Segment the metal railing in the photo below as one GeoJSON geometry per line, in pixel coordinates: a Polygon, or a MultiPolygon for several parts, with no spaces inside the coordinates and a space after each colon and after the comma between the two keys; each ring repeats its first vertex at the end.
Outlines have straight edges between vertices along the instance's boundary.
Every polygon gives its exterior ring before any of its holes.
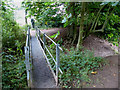
{"type": "Polygon", "coordinates": [[[60,67],[60,50],[63,51],[61,47],[60,48],[59,44],[55,43],[48,35],[44,33],[40,30],[38,30],[37,26],[36,29],[36,33],[39,40],[43,45],[43,51],[48,64],[51,70],[53,75],[56,82],[56,85],[58,85],[59,81],[58,82],[58,78],[59,70],[62,75],[63,73],[60,67]],[[46,38],[49,39],[53,44],[54,42],[54,44],[56,47],[56,60],[50,52],[46,45],[46,38]],[[46,54],[45,53],[45,49],[51,57],[55,64],[56,70],[56,74],[54,71],[49,61],[49,59],[48,59],[46,54]],[[41,36],[43,33],[43,41],[41,37],[41,36]]]}
{"type": "Polygon", "coordinates": [[[26,46],[24,47],[25,53],[25,62],[26,66],[27,78],[28,87],[30,87],[30,48],[31,50],[30,45],[30,28],[28,27],[26,41],[26,46]]]}

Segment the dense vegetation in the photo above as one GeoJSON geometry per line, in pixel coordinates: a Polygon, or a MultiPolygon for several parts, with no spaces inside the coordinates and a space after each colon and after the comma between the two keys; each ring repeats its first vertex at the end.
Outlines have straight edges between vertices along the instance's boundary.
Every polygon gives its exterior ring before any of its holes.
{"type": "Polygon", "coordinates": [[[26,12],[28,12],[27,17],[35,16],[33,17],[37,20],[36,25],[39,27],[43,26],[46,27],[69,27],[69,29],[68,38],[72,39],[71,42],[72,44],[76,43],[76,46],[78,50],[83,41],[89,34],[94,33],[98,33],[98,35],[102,36],[106,39],[113,42],[114,44],[118,46],[118,33],[120,33],[120,16],[119,18],[120,12],[119,10],[120,6],[120,2],[81,2],[42,2],[26,2],[26,0],[23,2],[23,6],[26,8],[26,12]],[[78,32],[78,28],[76,27],[79,27],[79,34],[78,32]]]}
{"type": "MultiPolygon", "coordinates": [[[[81,47],[80,49],[76,51],[75,48],[65,49],[64,50],[64,51],[60,53],[60,67],[63,72],[63,74],[59,73],[59,86],[65,88],[80,88],[85,87],[90,84],[91,80],[89,76],[89,75],[93,74],[97,74],[97,70],[101,68],[108,63],[101,57],[94,57],[93,51],[92,53],[90,50],[83,50],[85,49],[81,47]]],[[[53,60],[47,52],[46,51],[47,56],[49,59],[51,65],[54,71],[55,73],[56,71],[55,64],[53,60]]],[[[56,56],[54,55],[56,54],[54,50],[56,49],[53,47],[52,47],[49,49],[53,56],[56,56]]],[[[57,57],[53,57],[55,58],[57,57]]]]}
{"type": "MultiPolygon", "coordinates": [[[[66,88],[77,87],[82,87],[82,83],[88,83],[90,82],[89,75],[96,72],[96,70],[103,66],[105,63],[102,57],[94,57],[93,52],[87,50],[83,50],[81,47],[84,39],[92,33],[94,33],[103,38],[106,39],[111,42],[115,45],[118,46],[118,35],[120,32],[120,2],[27,2],[27,0],[23,0],[25,1],[22,3],[25,8],[27,14],[26,18],[31,18],[33,15],[36,21],[35,24],[37,25],[35,26],[47,28],[58,27],[69,28],[68,36],[64,39],[71,39],[70,41],[71,45],[76,43],[76,48],[72,48],[67,50],[64,47],[64,52],[61,53],[60,61],[60,65],[63,72],[63,75],[59,74],[59,81],[60,81],[59,85],[66,88]]],[[[25,35],[26,31],[25,31],[18,25],[14,19],[14,14],[13,16],[14,9],[5,1],[4,0],[0,6],[1,10],[0,15],[1,13],[0,19],[2,27],[2,54],[2,82],[3,88],[23,87],[27,87],[25,66],[24,61],[25,60],[24,55],[24,51],[23,53],[25,42],[25,35]]],[[[55,51],[53,51],[55,48],[52,43],[49,47],[51,48],[51,52],[55,57],[55,51]]],[[[60,33],[58,31],[58,33],[50,37],[53,38],[57,37],[60,33]]],[[[49,55],[47,54],[51,64],[54,66],[54,64],[51,59],[49,55]]],[[[61,43],[62,39],[57,42],[61,43]]]]}
{"type": "MultiPolygon", "coordinates": [[[[24,0],[23,5],[26,9],[27,14],[27,18],[34,16],[34,18],[36,21],[36,25],[41,28],[42,27],[46,28],[47,27],[65,27],[69,28],[68,36],[64,39],[69,39],[71,44],[76,44],[76,48],[74,50],[73,48],[69,49],[68,50],[64,49],[64,52],[61,53],[60,62],[61,69],[62,69],[64,73],[59,75],[59,81],[60,81],[59,85],[66,88],[81,87],[82,87],[84,82],[89,83],[90,81],[89,76],[91,73],[95,73],[97,69],[101,68],[105,63],[104,59],[100,57],[94,57],[93,52],[86,50],[81,49],[82,44],[84,39],[91,34],[94,33],[102,38],[106,39],[111,42],[115,45],[118,46],[118,33],[120,33],[120,13],[119,9],[120,7],[120,3],[118,2],[26,2],[26,0],[24,0]]],[[[55,48],[53,44],[51,44],[47,47],[51,48],[49,49],[51,52],[55,57],[55,48]]],[[[47,54],[47,55],[52,66],[55,71],[54,63],[48,53],[47,54]]],[[[51,38],[54,38],[60,34],[59,31],[58,33],[51,36],[51,38]]],[[[57,42],[62,43],[62,39],[57,42]]]]}
{"type": "Polygon", "coordinates": [[[11,7],[7,2],[8,1],[5,1],[0,5],[1,11],[2,9],[0,18],[2,21],[1,26],[2,24],[2,54],[1,52],[2,56],[2,87],[5,88],[11,88],[18,87],[16,88],[25,87],[27,86],[26,73],[24,61],[24,58],[25,60],[23,52],[25,43],[25,31],[23,31],[23,29],[18,25],[14,19],[14,14],[13,16],[14,8],[11,7]]]}

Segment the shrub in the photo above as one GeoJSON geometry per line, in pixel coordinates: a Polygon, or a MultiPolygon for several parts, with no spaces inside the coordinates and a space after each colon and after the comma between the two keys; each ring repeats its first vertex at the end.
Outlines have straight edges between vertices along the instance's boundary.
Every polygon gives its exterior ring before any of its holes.
{"type": "Polygon", "coordinates": [[[26,73],[26,69],[24,61],[24,56],[19,54],[17,56],[16,51],[13,50],[9,48],[10,49],[6,49],[6,52],[2,52],[2,88],[13,88],[18,87],[16,88],[20,87],[19,88],[27,87],[27,80],[26,73]]]}
{"type": "Polygon", "coordinates": [[[66,87],[68,88],[75,87],[79,87],[81,86],[81,82],[90,82],[89,75],[92,74],[90,73],[95,71],[104,65],[105,63],[103,62],[105,62],[103,58],[99,57],[94,57],[94,56],[93,52],[92,52],[88,50],[81,51],[81,50],[76,51],[75,49],[71,48],[71,49],[66,51],[66,52],[61,54],[60,61],[60,66],[63,72],[62,76],[61,74],[59,75],[60,81],[60,85],[62,85],[62,87],[66,87]]]}

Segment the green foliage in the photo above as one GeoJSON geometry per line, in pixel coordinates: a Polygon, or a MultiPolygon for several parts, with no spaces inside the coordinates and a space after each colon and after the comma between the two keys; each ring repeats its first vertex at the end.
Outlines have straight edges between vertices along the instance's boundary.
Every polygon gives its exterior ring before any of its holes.
{"type": "Polygon", "coordinates": [[[5,52],[2,52],[2,87],[5,88],[13,88],[18,87],[16,88],[20,87],[19,88],[27,87],[27,80],[26,73],[26,69],[24,61],[24,57],[23,54],[17,53],[16,55],[16,51],[12,50],[11,48],[7,48],[6,50],[5,48],[5,52]]]}
{"type": "MultiPolygon", "coordinates": [[[[36,25],[40,27],[48,28],[55,27],[70,27],[70,30],[74,30],[74,34],[69,36],[75,38],[74,39],[73,42],[78,40],[77,36],[78,34],[77,35],[76,27],[80,27],[80,23],[82,18],[84,17],[83,24],[83,32],[80,36],[82,37],[82,39],[86,38],[90,34],[96,32],[103,32],[101,36],[107,37],[109,41],[113,41],[113,43],[117,43],[116,38],[117,40],[116,35],[118,32],[119,28],[117,30],[115,27],[119,27],[119,23],[118,21],[120,20],[119,18],[120,12],[119,7],[120,9],[120,2],[85,2],[85,8],[84,6],[85,11],[83,16],[81,16],[81,12],[82,3],[80,2],[28,2],[25,0],[24,0],[23,5],[26,9],[27,12],[28,10],[28,17],[34,16],[37,22],[36,25]],[[61,7],[62,5],[62,10],[58,7],[61,7]],[[114,28],[114,31],[113,29],[114,28]],[[110,34],[111,33],[113,34],[110,34]]],[[[82,42],[82,40],[78,41],[81,42],[82,42]]],[[[69,35],[70,33],[69,32],[68,37],[69,35]]],[[[117,44],[116,44],[117,46],[119,45],[117,44]]]]}
{"type": "Polygon", "coordinates": [[[49,27],[58,27],[62,26],[61,19],[62,21],[61,15],[62,17],[62,13],[58,13],[60,10],[60,8],[58,8],[60,4],[56,2],[27,2],[25,1],[22,3],[24,7],[25,7],[27,12],[28,12],[28,16],[26,17],[29,17],[34,16],[37,22],[38,27],[39,26],[43,26],[42,27],[44,26],[49,27]]]}
{"type": "Polygon", "coordinates": [[[57,33],[49,37],[56,39],[60,34],[59,30],[57,33]]]}
{"type": "MultiPolygon", "coordinates": [[[[62,69],[63,73],[62,75],[59,71],[59,85],[63,87],[64,88],[79,88],[81,87],[83,82],[90,83],[91,79],[90,81],[89,75],[93,72],[97,71],[99,69],[104,65],[107,63],[102,57],[94,57],[94,56],[93,52],[92,52],[88,50],[86,50],[82,51],[82,48],[77,51],[73,48],[66,50],[65,51],[60,53],[60,68],[62,69]]],[[[52,67],[54,71],[56,70],[54,61],[52,59],[48,53],[46,53],[51,65],[52,65],[52,67]]],[[[56,54],[55,52],[55,48],[53,49],[54,48],[50,49],[49,49],[52,54],[54,57],[54,59],[56,54]]]]}
{"type": "Polygon", "coordinates": [[[120,25],[119,27],[120,17],[117,15],[113,14],[112,13],[111,18],[109,21],[109,25],[108,23],[107,27],[104,32],[105,34],[104,35],[105,39],[107,39],[115,45],[118,46],[118,36],[120,35],[118,35],[120,32],[120,25]],[[105,37],[105,35],[106,35],[106,36],[105,37]]]}
{"type": "Polygon", "coordinates": [[[18,25],[14,19],[14,8],[11,8],[9,4],[8,5],[7,1],[4,1],[0,6],[1,8],[1,10],[0,14],[1,12],[0,18],[2,22],[3,23],[0,23],[2,27],[2,87],[5,88],[20,88],[27,87],[27,82],[25,66],[24,62],[25,58],[23,54],[23,50],[25,43],[25,31],[18,25]]]}
{"type": "Polygon", "coordinates": [[[91,72],[95,71],[100,68],[105,64],[103,58],[99,57],[94,57],[93,52],[89,51],[90,50],[85,50],[83,51],[79,50],[77,51],[72,48],[71,49],[66,51],[66,52],[61,54],[60,57],[61,55],[60,62],[60,66],[63,72],[64,73],[59,76],[60,80],[60,84],[64,87],[68,86],[67,87],[69,88],[74,87],[80,87],[82,82],[87,82],[89,83],[90,81],[89,76],[91,73],[91,72]],[[77,82],[79,83],[76,83],[77,82]]]}
{"type": "Polygon", "coordinates": [[[4,12],[1,14],[3,15],[2,19],[3,17],[2,26],[2,41],[3,47],[7,47],[16,48],[16,44],[15,46],[17,40],[18,40],[23,44],[24,44],[23,41],[25,41],[25,36],[24,31],[20,29],[19,25],[11,18],[8,16],[12,15],[8,13],[7,14],[4,12]]]}
{"type": "MultiPolygon", "coordinates": [[[[57,33],[50,36],[52,39],[56,39],[60,34],[59,30],[57,33]]],[[[55,46],[53,42],[51,45],[50,43],[50,47],[51,49],[54,45],[55,46]]],[[[57,41],[57,43],[58,43],[58,42],[57,41]]]]}

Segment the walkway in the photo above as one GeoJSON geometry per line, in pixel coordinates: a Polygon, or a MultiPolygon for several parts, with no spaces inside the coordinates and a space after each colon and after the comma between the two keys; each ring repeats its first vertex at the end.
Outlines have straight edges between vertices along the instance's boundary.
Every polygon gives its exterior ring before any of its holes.
{"type": "Polygon", "coordinates": [[[42,50],[42,48],[37,38],[36,37],[36,32],[32,30],[30,31],[31,35],[31,41],[32,45],[31,43],[32,50],[32,54],[33,64],[32,77],[31,75],[32,79],[32,88],[56,88],[57,86],[55,85],[55,81],[51,72],[48,66],[43,53],[42,50]]]}

